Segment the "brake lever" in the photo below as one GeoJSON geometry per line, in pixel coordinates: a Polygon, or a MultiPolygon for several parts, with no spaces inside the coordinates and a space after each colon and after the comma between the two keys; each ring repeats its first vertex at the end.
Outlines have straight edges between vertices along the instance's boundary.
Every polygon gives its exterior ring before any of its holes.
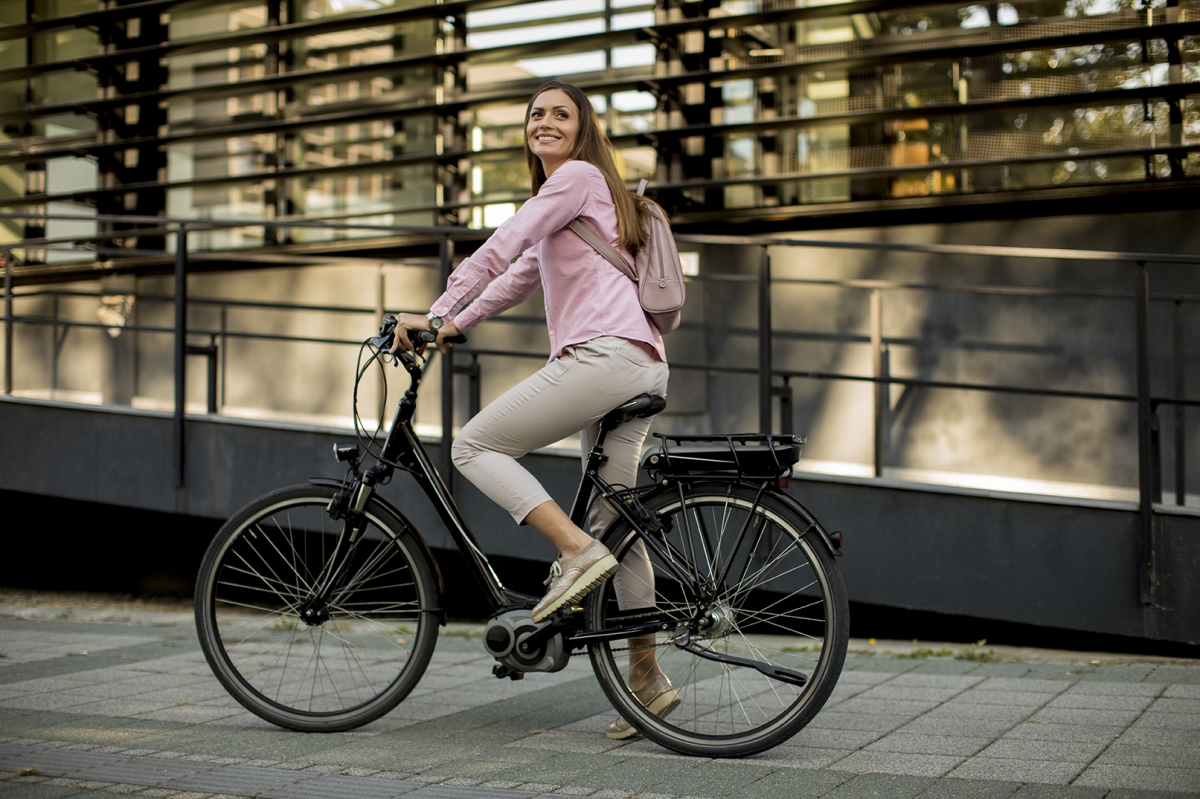
{"type": "Polygon", "coordinates": [[[369,338],[368,341],[378,349],[384,351],[390,351],[394,338],[395,329],[398,323],[397,317],[391,314],[385,314],[379,330],[380,336],[369,338]]]}

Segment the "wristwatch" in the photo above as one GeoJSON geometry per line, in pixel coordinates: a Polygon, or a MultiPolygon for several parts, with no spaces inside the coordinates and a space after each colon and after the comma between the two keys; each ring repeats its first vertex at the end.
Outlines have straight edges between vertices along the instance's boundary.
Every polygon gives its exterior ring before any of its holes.
{"type": "Polygon", "coordinates": [[[443,319],[436,315],[431,310],[427,315],[430,324],[430,328],[434,331],[438,331],[443,327],[444,323],[443,319]]]}

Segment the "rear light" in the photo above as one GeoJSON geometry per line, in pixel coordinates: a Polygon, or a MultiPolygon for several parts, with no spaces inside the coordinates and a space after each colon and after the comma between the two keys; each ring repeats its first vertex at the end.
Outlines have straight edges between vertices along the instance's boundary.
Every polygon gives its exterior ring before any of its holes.
{"type": "Polygon", "coordinates": [[[790,478],[786,477],[779,477],[775,482],[776,487],[780,489],[787,489],[790,484],[790,478]]]}

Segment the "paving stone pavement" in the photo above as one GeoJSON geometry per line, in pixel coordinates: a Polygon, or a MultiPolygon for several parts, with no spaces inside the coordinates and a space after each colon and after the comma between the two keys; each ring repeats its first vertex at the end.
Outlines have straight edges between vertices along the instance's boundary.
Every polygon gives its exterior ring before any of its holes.
{"type": "Polygon", "coordinates": [[[514,682],[494,680],[475,627],[452,626],[443,633],[423,681],[408,699],[384,718],[348,734],[303,734],[281,730],[244,711],[220,686],[206,666],[188,614],[84,612],[0,605],[0,798],[52,799],[126,794],[167,799],[262,796],[274,799],[385,799],[475,799],[480,797],[587,796],[607,799],[699,797],[796,798],[923,797],[1134,799],[1200,797],[1200,661],[1114,657],[1090,659],[1059,653],[1007,650],[1008,662],[888,654],[856,641],[832,699],[809,726],[772,751],[736,761],[680,757],[644,740],[610,741],[602,733],[612,714],[584,657],[575,657],[564,671],[514,682]]]}

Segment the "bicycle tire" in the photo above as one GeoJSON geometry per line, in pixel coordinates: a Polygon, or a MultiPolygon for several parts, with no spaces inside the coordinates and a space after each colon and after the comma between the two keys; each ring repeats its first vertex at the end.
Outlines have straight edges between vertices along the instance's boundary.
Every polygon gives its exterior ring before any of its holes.
{"type": "MultiPolygon", "coordinates": [[[[691,578],[691,591],[705,578],[713,584],[707,604],[688,599],[688,587],[657,553],[649,555],[654,577],[654,607],[642,615],[661,614],[672,625],[698,618],[702,605],[713,613],[708,631],[697,634],[697,644],[710,650],[800,672],[809,678],[802,687],[768,676],[756,669],[703,658],[674,644],[673,628],[654,634],[658,664],[673,682],[680,702],[664,719],[645,708],[626,684],[625,640],[590,645],[590,653],[596,677],[616,710],[648,739],[679,753],[711,757],[743,757],[781,744],[808,724],[829,698],[840,674],[847,648],[849,614],[844,584],[826,545],[819,538],[820,523],[807,510],[751,485],[715,482],[683,487],[683,500],[677,487],[662,490],[644,501],[644,506],[664,523],[664,540],[674,546],[672,558],[691,578]],[[715,587],[724,564],[730,565],[719,589],[715,587]],[[706,550],[699,531],[706,534],[711,544],[706,550]]],[[[608,580],[590,595],[586,609],[589,627],[599,630],[621,622],[613,578],[608,580]]],[[[613,554],[623,563],[640,534],[619,518],[603,537],[613,554]]],[[[624,609],[626,621],[638,609],[624,609]]]]}
{"type": "Polygon", "coordinates": [[[217,679],[242,706],[261,718],[287,729],[317,732],[345,731],[369,723],[393,709],[415,686],[429,663],[437,638],[439,597],[432,569],[411,525],[374,500],[366,508],[367,527],[349,557],[345,577],[311,625],[301,620],[318,577],[327,566],[342,522],[332,518],[327,509],[336,488],[303,484],[274,491],[247,504],[224,524],[206,551],[196,583],[195,614],[201,647],[217,679]]]}

